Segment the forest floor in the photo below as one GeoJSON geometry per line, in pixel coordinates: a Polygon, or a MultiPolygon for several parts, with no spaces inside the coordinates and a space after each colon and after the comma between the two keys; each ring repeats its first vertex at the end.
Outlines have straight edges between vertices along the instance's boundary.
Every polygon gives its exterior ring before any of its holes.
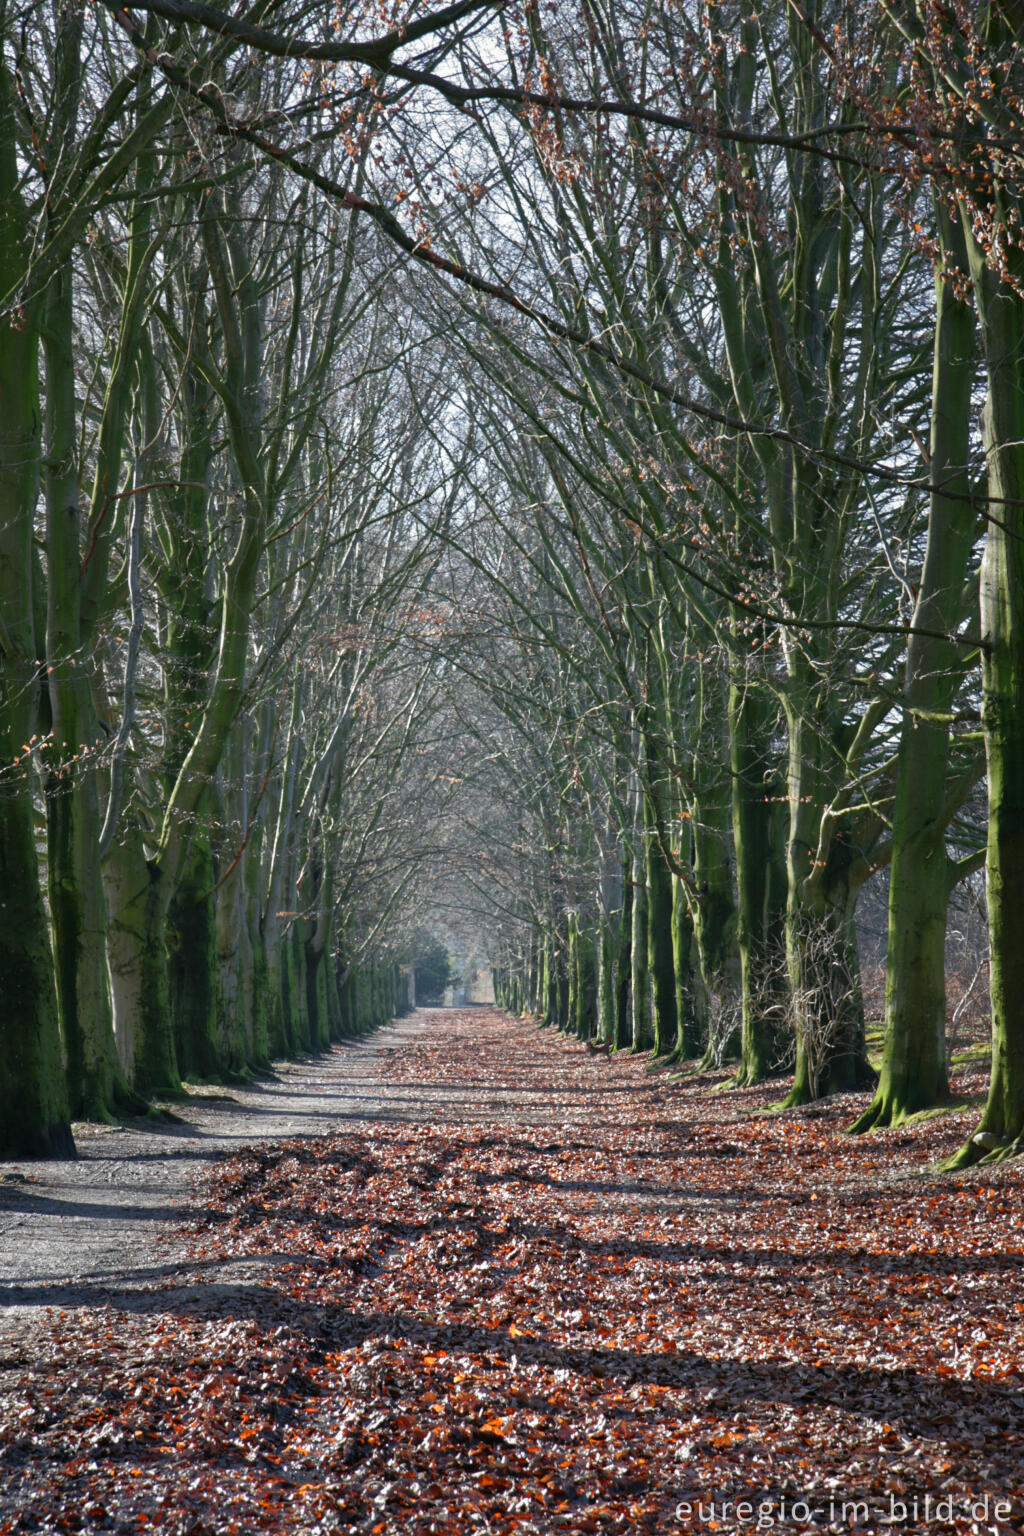
{"type": "MultiPolygon", "coordinates": [[[[640,1057],[605,1058],[527,1022],[476,1009],[425,1012],[258,1088],[188,1105],[185,1125],[84,1136],[79,1163],[0,1166],[0,1254],[0,1532],[333,1533],[788,1531],[1024,1532],[1024,1170],[1012,1163],[949,1177],[931,1170],[976,1124],[976,1106],[856,1140],[841,1134],[864,1100],[839,1099],[802,1111],[762,1114],[778,1088],[716,1092],[713,1078],[675,1080],[640,1057]]],[[[975,1062],[957,1088],[976,1096],[982,1068],[975,1062]]]]}

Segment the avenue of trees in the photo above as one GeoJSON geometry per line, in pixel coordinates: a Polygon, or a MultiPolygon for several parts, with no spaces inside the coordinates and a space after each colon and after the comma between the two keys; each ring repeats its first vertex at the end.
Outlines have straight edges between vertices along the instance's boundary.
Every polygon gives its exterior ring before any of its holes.
{"type": "Polygon", "coordinates": [[[945,944],[950,897],[984,874],[990,942],[993,1076],[980,1127],[955,1161],[1003,1157],[1024,1148],[1024,180],[1024,14],[1013,0],[884,0],[857,9],[833,0],[414,4],[356,12],[273,0],[233,13],[191,0],[0,2],[0,989],[0,1154],[68,1151],[71,1120],[140,1111],[183,1081],[243,1075],[386,1018],[404,1005],[402,961],[432,903],[470,899],[488,930],[500,1001],[599,1043],[732,1070],[738,1084],[793,1073],[789,1103],[864,1089],[859,1131],[897,1122],[949,1094],[945,944]],[[888,872],[884,1055],[878,1083],[868,1063],[855,919],[861,891],[888,872]]]}

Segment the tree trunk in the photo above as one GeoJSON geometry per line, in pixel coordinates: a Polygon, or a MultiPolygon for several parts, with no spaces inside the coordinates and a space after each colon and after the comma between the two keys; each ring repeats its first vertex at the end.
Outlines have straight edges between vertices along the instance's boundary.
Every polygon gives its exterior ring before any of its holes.
{"type": "Polygon", "coordinates": [[[574,911],[568,914],[567,933],[568,957],[567,962],[568,984],[566,1018],[565,1027],[575,1033],[577,1024],[577,1002],[579,983],[579,931],[578,916],[574,911]]]}
{"type": "Polygon", "coordinates": [[[178,1063],[183,1076],[204,1081],[222,1081],[225,1068],[217,1040],[217,949],[215,904],[213,893],[216,877],[205,810],[193,831],[168,912],[166,934],[171,1013],[178,1063]]]}
{"type": "Polygon", "coordinates": [[[650,978],[648,966],[648,901],[646,883],[646,858],[642,850],[634,854],[632,862],[632,926],[630,951],[631,965],[630,985],[632,1012],[631,1049],[635,1052],[649,1051],[653,1044],[650,978]]]}
{"type": "Polygon", "coordinates": [[[580,927],[577,918],[575,1012],[572,1018],[572,1025],[575,1035],[581,1040],[589,1040],[595,1032],[596,1018],[596,973],[594,945],[589,930],[580,927]]]}
{"type": "MultiPolygon", "coordinates": [[[[52,959],[40,890],[34,838],[33,807],[26,775],[6,784],[0,800],[0,989],[4,1000],[0,1030],[0,1156],[74,1157],[60,1047],[52,959]]],[[[0,712],[0,736],[5,763],[11,761],[10,705],[6,698],[0,712]]],[[[5,663],[3,678],[5,692],[11,681],[9,665],[5,663]]]]}
{"type": "MultiPolygon", "coordinates": [[[[0,1019],[0,1153],[9,1156],[70,1156],[74,1154],[62,1060],[51,948],[36,853],[31,763],[24,749],[35,733],[40,640],[34,603],[33,528],[39,478],[40,424],[38,409],[38,301],[27,297],[15,321],[5,318],[0,336],[0,731],[0,768],[4,780],[0,804],[0,990],[4,1003],[0,1019]]],[[[26,252],[31,248],[30,232],[18,188],[20,179],[11,82],[4,59],[0,56],[0,290],[14,291],[23,273],[26,252]]]]}
{"type": "Polygon", "coordinates": [[[704,993],[688,893],[682,881],[676,877],[673,884],[672,938],[673,946],[673,965],[676,991],[677,1039],[676,1057],[681,1061],[694,1061],[701,1055],[703,1036],[701,1021],[702,1012],[698,1000],[704,993]]]}
{"type": "Polygon", "coordinates": [[[615,1033],[613,1045],[616,1050],[628,1048],[631,1042],[630,1006],[632,979],[632,941],[634,892],[631,877],[632,863],[628,858],[624,860],[622,909],[615,981],[615,1033]]]}
{"type": "MultiPolygon", "coordinates": [[[[326,992],[329,1040],[333,1043],[339,1042],[344,1036],[345,1031],[338,976],[333,954],[328,952],[325,958],[326,972],[326,992]]],[[[407,974],[402,972],[399,983],[400,994],[398,1012],[403,1016],[410,1012],[409,991],[409,979],[407,974]]]]}
{"type": "Polygon", "coordinates": [[[983,722],[988,770],[988,813],[987,876],[992,1014],[992,1067],[988,1099],[977,1133],[952,1161],[957,1166],[987,1157],[994,1159],[1024,1153],[1024,302],[1019,295],[1024,272],[1024,255],[1017,246],[1018,230],[1009,231],[1007,256],[1013,282],[1002,280],[971,252],[988,375],[985,445],[988,468],[989,523],[981,574],[983,722]]]}
{"type": "Polygon", "coordinates": [[[602,914],[600,921],[600,932],[598,952],[597,1038],[610,1046],[614,1044],[616,1031],[615,982],[619,946],[616,940],[613,916],[602,914]]]}
{"type": "Polygon", "coordinates": [[[141,834],[134,822],[123,823],[103,865],[110,917],[108,927],[108,961],[115,1034],[119,1056],[130,1083],[140,1093],[148,1097],[164,1094],[177,1095],[181,1090],[171,1019],[167,955],[165,941],[165,904],[158,866],[146,860],[141,834]]]}
{"type": "Polygon", "coordinates": [[[648,899],[647,960],[652,993],[651,1027],[653,1052],[657,1058],[675,1053],[678,1041],[678,1019],[676,999],[676,978],[673,936],[673,907],[672,874],[658,839],[656,819],[652,813],[649,796],[644,794],[644,820],[646,852],[646,874],[648,899]]]}
{"type": "Polygon", "coordinates": [[[331,1043],[331,1035],[327,993],[327,965],[325,952],[310,940],[304,945],[307,1010],[310,1023],[311,1040],[314,1051],[325,1051],[331,1043]]]}
{"type": "Polygon", "coordinates": [[[719,1010],[733,1011],[730,1006],[739,993],[739,972],[734,903],[728,857],[728,839],[724,828],[706,825],[694,834],[694,878],[696,890],[691,906],[698,959],[695,993],[695,1005],[702,1033],[708,1045],[702,1062],[706,1068],[717,1067],[722,1060],[736,1057],[741,1043],[738,1023],[729,1028],[725,1037],[712,1042],[711,1032],[722,1027],[719,1016],[713,1013],[716,997],[719,1010]]]}
{"type": "Polygon", "coordinates": [[[786,705],[789,729],[789,840],[787,877],[786,954],[796,1053],[793,1085],[783,1104],[787,1107],[802,1105],[830,1093],[875,1085],[875,1076],[867,1061],[853,916],[855,897],[848,890],[846,877],[849,852],[839,837],[831,837],[824,871],[816,867],[824,809],[835,789],[822,762],[830,747],[825,734],[828,717],[819,696],[819,685],[799,666],[794,669],[786,705]]]}
{"type": "Polygon", "coordinates": [[[556,932],[555,941],[555,1003],[554,1024],[560,1030],[564,1029],[568,1022],[568,964],[567,943],[563,942],[561,935],[556,932]]]}
{"type": "MultiPolygon", "coordinates": [[[[305,944],[298,920],[293,920],[284,938],[285,954],[284,969],[288,979],[288,999],[291,1011],[290,1027],[289,1032],[296,1049],[303,1054],[309,1054],[313,1048],[306,982],[306,963],[305,944]]],[[[375,999],[374,991],[371,986],[366,1010],[374,1020],[375,999]]]]}
{"type": "Polygon", "coordinates": [[[100,861],[101,818],[95,764],[98,729],[90,694],[81,617],[81,563],[77,436],[70,263],[51,278],[45,305],[46,427],[47,680],[52,724],[46,792],[49,903],[53,927],[58,1005],[65,1049],[70,1109],[75,1118],[107,1120],[120,1109],[142,1111],[146,1106],[125,1081],[115,1045],[106,956],[107,913],[100,861]]]}
{"type": "Polygon", "coordinates": [[[230,1074],[244,1074],[251,1065],[267,1065],[265,1040],[258,1046],[255,1036],[254,964],[245,899],[243,858],[238,867],[229,873],[217,892],[214,908],[216,959],[217,957],[215,1035],[218,1057],[230,1074]]]}
{"type": "Polygon", "coordinates": [[[837,892],[817,909],[805,906],[788,925],[790,977],[796,1039],[796,1060],[793,1086],[784,1103],[786,1107],[802,1105],[831,1094],[875,1087],[875,1076],[866,1058],[863,1007],[854,916],[855,894],[844,896],[837,892]]]}
{"type": "Polygon", "coordinates": [[[735,663],[730,681],[728,710],[732,783],[732,814],[737,892],[737,938],[740,966],[741,1004],[741,1062],[735,1080],[737,1086],[759,1082],[781,1069],[786,989],[784,944],[786,889],[783,809],[776,776],[772,772],[764,747],[774,713],[758,680],[742,676],[735,663]]]}
{"type": "MultiPolygon", "coordinates": [[[[893,1124],[947,1096],[945,946],[948,901],[943,806],[946,799],[951,705],[963,668],[955,646],[932,635],[910,634],[905,672],[904,705],[893,818],[886,985],[886,1027],[882,1070],[874,1101],[851,1129],[858,1132],[893,1124]]],[[[974,307],[957,297],[951,280],[940,270],[936,277],[936,312],[929,478],[932,484],[927,542],[912,628],[955,634],[961,620],[962,593],[977,524],[968,471],[972,385],[974,380],[974,307]]],[[[954,268],[967,265],[963,239],[941,206],[938,218],[954,268]]]]}

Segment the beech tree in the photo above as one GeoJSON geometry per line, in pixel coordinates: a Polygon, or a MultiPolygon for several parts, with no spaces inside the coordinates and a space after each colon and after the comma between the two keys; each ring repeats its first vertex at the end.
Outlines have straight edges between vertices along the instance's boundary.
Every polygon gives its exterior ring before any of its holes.
{"type": "MultiPolygon", "coordinates": [[[[37,13],[27,25],[37,45],[26,68],[16,78],[6,51],[13,23],[6,6],[0,12],[5,51],[0,63],[0,157],[2,185],[3,427],[4,657],[3,751],[6,775],[1,843],[8,916],[0,949],[13,1035],[2,1071],[2,1134],[8,1150],[53,1153],[70,1149],[69,1106],[77,1112],[106,1114],[114,1105],[132,1103],[117,1065],[103,974],[103,897],[87,850],[99,831],[96,783],[91,768],[62,783],[69,757],[94,750],[96,739],[83,662],[98,589],[104,584],[110,500],[101,478],[84,531],[85,546],[96,561],[83,567],[75,445],[74,360],[71,354],[72,254],[95,208],[115,192],[168,118],[170,102],[148,98],[150,68],[95,70],[84,80],[82,17],[75,5],[56,3],[44,21],[37,13]],[[47,772],[50,888],[57,952],[57,987],[35,848],[32,750],[42,740],[51,755],[47,772]],[[46,431],[47,587],[32,548],[37,496],[43,474],[43,422],[46,431]],[[39,408],[39,359],[46,335],[46,412],[39,408]],[[41,666],[48,683],[45,701],[37,688],[41,666]],[[69,1076],[61,1069],[60,1023],[69,1076]]],[[[116,462],[123,421],[114,378],[101,452],[116,462]]]]}
{"type": "Polygon", "coordinates": [[[906,40],[916,74],[917,100],[927,102],[923,137],[929,152],[919,151],[918,172],[927,174],[962,225],[967,272],[959,233],[948,240],[959,265],[948,274],[951,282],[969,277],[977,312],[988,389],[983,424],[986,470],[985,545],[980,584],[983,710],[988,789],[988,838],[986,870],[989,909],[993,1046],[990,1094],[978,1133],[954,1161],[960,1163],[1019,1152],[1024,1144],[1024,1020],[1017,982],[1020,946],[1021,706],[1021,593],[1019,565],[1024,463],[1021,434],[1024,387],[1020,350],[1024,319],[1021,292],[1024,257],[1020,244],[1021,195],[1019,141],[1021,88],[1019,22],[1015,6],[995,2],[974,11],[962,6],[949,11],[927,3],[885,10],[906,40]],[[932,153],[930,136],[937,136],[941,147],[932,153]]]}
{"type": "Polygon", "coordinates": [[[986,768],[994,1049],[990,1106],[960,1162],[1019,1150],[1024,1121],[1015,977],[1019,680],[1015,510],[1021,487],[1019,78],[1013,8],[883,4],[866,16],[827,0],[805,6],[568,4],[521,14],[482,0],[394,15],[393,25],[276,0],[244,18],[186,0],[84,10],[59,0],[16,19],[0,5],[2,392],[3,895],[23,893],[0,942],[0,975],[16,1000],[0,1077],[8,1150],[67,1150],[69,1116],[121,1113],[182,1082],[265,1070],[275,1052],[313,1050],[400,1003],[393,942],[442,848],[450,852],[460,796],[473,806],[502,921],[498,984],[509,1005],[606,1044],[729,1069],[740,1084],[795,1067],[788,1103],[869,1084],[854,918],[860,889],[890,861],[885,1051],[879,1088],[856,1128],[892,1123],[947,1093],[943,943],[950,890],[982,862],[957,825],[986,768]],[[464,773],[465,750],[489,759],[479,775],[464,773]]]}
{"type": "MultiPolygon", "coordinates": [[[[251,921],[262,921],[249,850],[279,743],[258,740],[249,712],[268,680],[254,625],[264,581],[292,592],[292,606],[270,647],[287,649],[329,551],[341,544],[341,589],[394,602],[422,566],[413,532],[366,543],[356,586],[343,574],[351,540],[389,510],[364,505],[341,526],[331,470],[325,497],[322,417],[337,406],[344,329],[373,307],[374,275],[335,228],[316,247],[301,239],[302,199],[288,207],[279,175],[254,176],[253,161],[193,112],[182,136],[174,117],[179,100],[142,34],[143,59],[132,68],[102,13],[86,77],[83,14],[59,5],[53,44],[36,52],[16,82],[3,55],[6,294],[14,348],[8,382],[13,423],[5,621],[22,650],[4,649],[19,679],[5,690],[11,707],[5,867],[20,902],[4,932],[12,979],[14,1037],[4,1059],[3,1148],[12,1151],[68,1150],[67,1111],[99,1116],[145,1106],[124,1075],[143,1093],[178,1090],[180,1070],[209,1077],[268,1064],[268,1036],[256,986],[251,921]],[[34,849],[34,765],[44,757],[56,993],[34,849]],[[80,433],[81,392],[76,347],[99,347],[99,426],[80,433]],[[89,271],[117,340],[76,324],[75,292],[89,271]],[[31,537],[41,477],[48,517],[44,565],[33,570],[31,537]],[[122,695],[111,661],[114,628],[130,632],[122,695]],[[36,412],[37,353],[44,347],[43,413],[36,412]],[[81,485],[92,475],[90,515],[80,527],[81,485]],[[263,756],[263,784],[251,789],[253,744],[263,756]],[[125,448],[130,435],[139,449],[124,486],[125,448]],[[48,687],[41,716],[35,679],[44,663],[48,687]],[[154,665],[166,682],[162,702],[151,694],[154,665]],[[79,148],[83,100],[95,114],[79,148]],[[236,807],[240,847],[229,845],[236,807]],[[144,676],[148,719],[137,708],[144,676]],[[143,590],[155,581],[155,609],[143,590]]],[[[292,1046],[320,1046],[343,1026],[334,973],[333,868],[324,880],[317,844],[342,779],[334,749],[300,792],[316,804],[313,840],[277,849],[304,890],[302,923],[285,925],[300,972],[289,994],[298,1019],[292,1046]]],[[[292,85],[226,64],[232,48],[214,43],[200,60],[216,99],[272,112],[292,85]]],[[[379,1017],[395,990],[389,962],[373,959],[370,992],[349,1015],[379,1017]]],[[[395,701],[405,734],[420,699],[395,701]]],[[[374,751],[393,755],[402,738],[386,732],[374,751]]],[[[358,159],[343,152],[343,176],[357,174],[358,159]]],[[[361,370],[360,341],[348,353],[361,370]]]]}

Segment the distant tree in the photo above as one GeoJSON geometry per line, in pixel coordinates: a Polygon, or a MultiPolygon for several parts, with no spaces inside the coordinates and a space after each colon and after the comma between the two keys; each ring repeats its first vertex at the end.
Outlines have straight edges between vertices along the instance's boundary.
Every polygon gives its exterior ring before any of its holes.
{"type": "Polygon", "coordinates": [[[442,940],[420,929],[410,941],[410,953],[415,975],[415,993],[417,1002],[431,1004],[440,1002],[447,987],[455,981],[449,953],[442,940]]]}

